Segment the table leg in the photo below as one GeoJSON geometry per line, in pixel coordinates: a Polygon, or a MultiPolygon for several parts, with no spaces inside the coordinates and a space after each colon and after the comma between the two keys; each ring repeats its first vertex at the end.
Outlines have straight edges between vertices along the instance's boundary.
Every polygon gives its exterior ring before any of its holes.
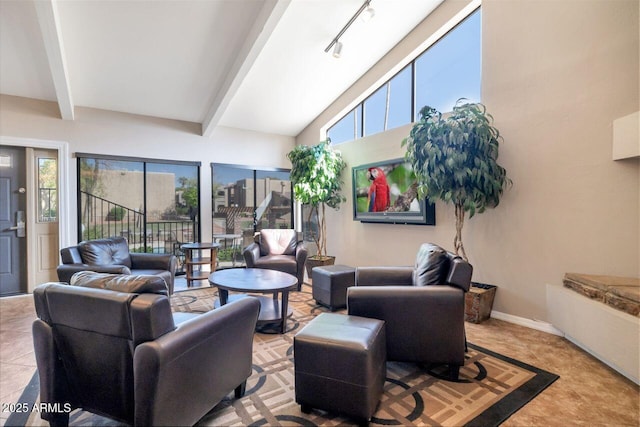
{"type": "Polygon", "coordinates": [[[221,306],[226,304],[228,300],[228,297],[229,291],[218,288],[219,295],[220,299],[220,304],[221,306]]]}
{"type": "Polygon", "coordinates": [[[281,314],[282,320],[281,333],[284,334],[286,333],[286,328],[288,309],[288,291],[286,290],[282,292],[281,314]]]}

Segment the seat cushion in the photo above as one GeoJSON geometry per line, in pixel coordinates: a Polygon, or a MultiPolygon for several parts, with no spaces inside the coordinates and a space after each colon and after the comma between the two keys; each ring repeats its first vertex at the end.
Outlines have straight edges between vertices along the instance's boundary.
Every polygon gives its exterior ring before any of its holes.
{"type": "Polygon", "coordinates": [[[270,269],[279,271],[291,274],[295,276],[297,273],[297,263],[294,255],[267,255],[259,258],[255,261],[254,266],[256,268],[270,269]]]}
{"type": "Polygon", "coordinates": [[[114,264],[123,265],[131,268],[132,264],[126,239],[119,237],[91,240],[81,242],[77,247],[84,263],[90,265],[110,265],[114,264]]]}
{"type": "Polygon", "coordinates": [[[415,268],[413,274],[413,286],[421,286],[445,284],[449,266],[449,258],[445,249],[433,244],[426,243],[421,245],[416,258],[415,268]]]}

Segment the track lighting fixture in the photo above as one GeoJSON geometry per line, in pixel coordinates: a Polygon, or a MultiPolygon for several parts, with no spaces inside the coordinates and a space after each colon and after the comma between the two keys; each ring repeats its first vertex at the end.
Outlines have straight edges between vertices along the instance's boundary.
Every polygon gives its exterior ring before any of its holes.
{"type": "Polygon", "coordinates": [[[371,8],[370,4],[372,0],[365,0],[361,6],[341,30],[333,39],[330,44],[326,47],[325,52],[329,52],[330,49],[335,45],[333,56],[338,59],[341,56],[342,44],[339,40],[340,38],[357,18],[362,14],[362,20],[367,21],[375,16],[375,12],[373,8],[371,8]]]}

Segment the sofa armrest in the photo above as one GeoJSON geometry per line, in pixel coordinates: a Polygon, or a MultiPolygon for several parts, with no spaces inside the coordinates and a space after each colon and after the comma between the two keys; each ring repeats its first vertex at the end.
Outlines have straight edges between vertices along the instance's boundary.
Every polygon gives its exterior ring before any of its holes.
{"type": "Polygon", "coordinates": [[[171,254],[136,253],[136,252],[130,253],[132,269],[155,270],[165,270],[170,271],[175,275],[176,265],[177,261],[175,255],[171,254]]]}
{"type": "Polygon", "coordinates": [[[297,264],[303,268],[307,258],[308,254],[308,250],[305,245],[303,241],[298,241],[296,246],[295,255],[297,264]]]}
{"type": "Polygon", "coordinates": [[[432,285],[423,287],[407,286],[358,286],[348,288],[347,295],[348,314],[384,320],[386,331],[388,360],[407,361],[421,361],[444,362],[451,363],[452,359],[461,367],[464,363],[465,334],[464,329],[464,292],[456,287],[445,285],[432,285]]]}
{"type": "Polygon", "coordinates": [[[254,242],[249,245],[243,249],[243,255],[247,268],[253,268],[257,260],[260,256],[260,248],[258,244],[254,242]]]}
{"type": "Polygon", "coordinates": [[[260,306],[259,301],[252,297],[245,297],[182,323],[174,330],[153,341],[147,342],[136,347],[134,354],[135,410],[135,425],[193,425],[231,391],[238,387],[251,375],[253,338],[260,306]],[[179,395],[183,404],[177,405],[157,404],[174,400],[179,395]]]}
{"type": "Polygon", "coordinates": [[[62,264],[57,267],[57,274],[60,282],[70,283],[73,274],[83,271],[91,271],[101,273],[124,274],[131,274],[131,270],[127,267],[123,265],[99,265],[77,264],[62,264]]]}
{"type": "Polygon", "coordinates": [[[358,267],[356,270],[356,286],[377,286],[400,285],[405,286],[413,284],[413,267],[358,267]]]}

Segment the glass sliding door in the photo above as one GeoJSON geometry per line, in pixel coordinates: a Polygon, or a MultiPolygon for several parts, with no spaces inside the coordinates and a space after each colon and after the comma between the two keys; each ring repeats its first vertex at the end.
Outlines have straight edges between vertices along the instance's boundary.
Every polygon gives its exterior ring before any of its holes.
{"type": "Polygon", "coordinates": [[[219,267],[235,266],[241,259],[241,249],[252,242],[254,233],[264,228],[293,228],[293,205],[291,195],[292,189],[288,170],[263,168],[259,169],[245,166],[213,163],[212,168],[212,204],[213,240],[221,243],[222,247],[219,253],[219,267]]]}
{"type": "Polygon", "coordinates": [[[200,241],[199,203],[199,163],[127,158],[77,153],[78,161],[78,241],[117,236],[126,237],[131,252],[172,253],[181,257],[179,246],[183,243],[200,241]]]}
{"type": "Polygon", "coordinates": [[[125,161],[113,159],[93,158],[78,158],[79,199],[79,240],[87,240],[115,236],[121,236],[126,237],[132,250],[144,247],[145,242],[143,216],[144,218],[144,163],[136,161],[125,161]]]}
{"type": "Polygon", "coordinates": [[[289,175],[289,171],[270,171],[256,170],[255,190],[256,196],[256,223],[255,232],[265,228],[270,229],[276,228],[287,229],[293,228],[292,207],[292,188],[289,175]]]}
{"type": "Polygon", "coordinates": [[[167,163],[156,163],[146,162],[146,201],[147,241],[153,242],[152,250],[155,252],[180,254],[179,248],[182,243],[199,241],[199,168],[189,165],[183,165],[167,163]]]}

